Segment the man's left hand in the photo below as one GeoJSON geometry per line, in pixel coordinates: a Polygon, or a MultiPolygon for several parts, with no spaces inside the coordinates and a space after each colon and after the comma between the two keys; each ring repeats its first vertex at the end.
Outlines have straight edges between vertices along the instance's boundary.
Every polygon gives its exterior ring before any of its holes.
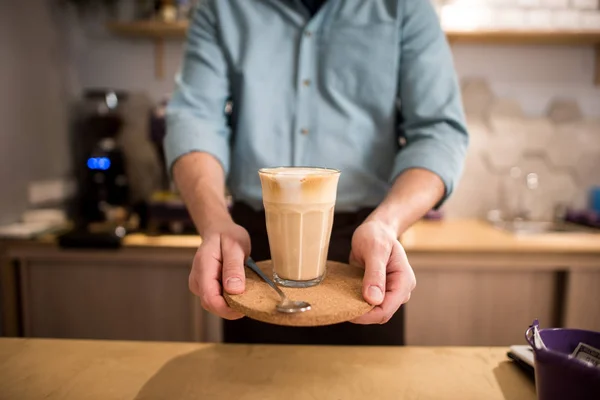
{"type": "Polygon", "coordinates": [[[387,323],[401,305],[409,300],[412,292],[416,285],[416,279],[405,252],[398,239],[395,231],[380,221],[372,220],[364,223],[357,228],[352,239],[352,249],[350,257],[350,263],[364,267],[365,271],[363,282],[363,297],[370,304],[375,306],[370,312],[352,321],[358,324],[382,324],[387,323]]]}

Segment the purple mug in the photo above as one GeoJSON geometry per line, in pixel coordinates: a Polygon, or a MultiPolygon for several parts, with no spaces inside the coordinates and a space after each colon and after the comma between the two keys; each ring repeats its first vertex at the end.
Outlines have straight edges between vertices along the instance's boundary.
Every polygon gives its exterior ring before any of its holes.
{"type": "Polygon", "coordinates": [[[577,400],[598,399],[600,394],[600,368],[594,367],[570,356],[580,342],[596,348],[600,348],[600,332],[586,331],[588,330],[558,328],[538,330],[543,346],[534,340],[534,332],[539,326],[538,320],[534,320],[533,324],[527,329],[525,336],[534,351],[536,388],[538,400],[577,400]]]}

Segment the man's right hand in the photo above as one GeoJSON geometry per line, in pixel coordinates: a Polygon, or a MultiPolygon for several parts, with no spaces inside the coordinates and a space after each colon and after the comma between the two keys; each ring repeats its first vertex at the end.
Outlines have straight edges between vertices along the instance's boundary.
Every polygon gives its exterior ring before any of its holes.
{"type": "Polygon", "coordinates": [[[204,232],[203,241],[194,258],[191,272],[189,278],[189,287],[192,292],[201,299],[202,308],[225,319],[233,320],[243,317],[243,315],[231,309],[223,297],[223,290],[230,294],[240,294],[244,292],[245,286],[245,275],[244,266],[246,258],[250,255],[251,244],[248,232],[242,227],[232,222],[228,222],[215,229],[210,229],[204,232]]]}

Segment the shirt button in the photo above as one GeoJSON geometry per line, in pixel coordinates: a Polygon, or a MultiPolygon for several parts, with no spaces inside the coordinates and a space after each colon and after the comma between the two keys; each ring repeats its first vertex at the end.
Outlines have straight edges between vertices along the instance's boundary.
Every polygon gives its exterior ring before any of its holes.
{"type": "Polygon", "coordinates": [[[301,132],[302,135],[308,135],[309,131],[308,129],[304,128],[302,128],[300,132],[301,132]]]}
{"type": "Polygon", "coordinates": [[[311,82],[310,79],[306,79],[304,80],[303,81],[303,85],[306,87],[310,86],[311,82]]]}
{"type": "Polygon", "coordinates": [[[306,37],[310,38],[312,36],[312,32],[310,31],[306,31],[305,34],[306,37]]]}

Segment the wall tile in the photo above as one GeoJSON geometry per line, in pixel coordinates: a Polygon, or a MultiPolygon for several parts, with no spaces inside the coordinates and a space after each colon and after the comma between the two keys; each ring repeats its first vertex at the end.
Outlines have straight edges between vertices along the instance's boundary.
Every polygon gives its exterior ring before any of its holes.
{"type": "Polygon", "coordinates": [[[501,9],[494,10],[493,17],[490,22],[490,27],[500,29],[523,29],[526,24],[526,14],[525,10],[518,8],[499,8],[501,9]]]}
{"type": "Polygon", "coordinates": [[[498,170],[505,170],[517,164],[522,154],[543,152],[545,145],[553,134],[554,128],[549,119],[543,118],[491,118],[490,123],[493,134],[488,144],[487,148],[483,150],[493,165],[498,170]]]}
{"type": "Polygon", "coordinates": [[[596,127],[594,122],[582,121],[556,125],[554,134],[548,137],[544,146],[547,155],[552,164],[558,167],[567,167],[571,166],[576,167],[582,153],[585,152],[598,153],[598,158],[600,158],[600,132],[593,129],[600,129],[600,125],[596,127]]]}
{"type": "Polygon", "coordinates": [[[534,29],[550,29],[552,26],[552,14],[551,10],[545,9],[536,9],[527,11],[526,18],[527,27],[528,26],[534,29]]]}
{"type": "Polygon", "coordinates": [[[523,121],[523,133],[525,137],[525,141],[523,150],[527,153],[539,153],[545,151],[545,145],[555,132],[555,127],[550,119],[546,118],[528,118],[523,121]]]}
{"type": "Polygon", "coordinates": [[[597,0],[571,0],[571,6],[574,8],[592,10],[596,9],[596,11],[599,7],[599,1],[597,0]]]}
{"type": "MultiPolygon", "coordinates": [[[[469,145],[467,155],[467,163],[472,157],[474,162],[481,162],[481,153],[488,148],[492,135],[492,134],[485,120],[468,118],[467,123],[469,134],[469,145]]],[[[477,167],[483,167],[480,163],[477,167]]],[[[469,166],[475,166],[474,164],[469,166]]]]}
{"type": "Polygon", "coordinates": [[[552,22],[553,28],[560,30],[574,30],[579,29],[580,18],[578,10],[565,10],[561,9],[552,11],[552,22]]]}
{"type": "Polygon", "coordinates": [[[498,188],[499,180],[497,176],[490,172],[481,156],[481,152],[488,147],[489,141],[491,134],[487,125],[483,120],[478,120],[468,119],[468,126],[470,137],[470,144],[466,155],[464,171],[461,181],[448,201],[444,206],[444,212],[449,216],[455,218],[484,218],[489,210],[498,207],[498,188]]]}
{"type": "Polygon", "coordinates": [[[442,208],[446,216],[452,218],[486,218],[488,212],[493,209],[498,209],[500,206],[499,190],[500,180],[498,176],[489,173],[484,169],[470,169],[463,177],[450,198],[442,208]]]}
{"type": "Polygon", "coordinates": [[[583,118],[581,110],[576,100],[570,99],[554,99],[549,105],[547,114],[550,119],[555,123],[564,123],[572,121],[580,120],[583,118]]]}
{"type": "Polygon", "coordinates": [[[481,79],[475,78],[463,82],[462,89],[471,141],[467,156],[462,180],[453,195],[444,208],[448,216],[485,218],[490,210],[501,209],[506,217],[512,215],[523,200],[532,211],[531,217],[537,219],[552,219],[554,206],[561,204],[578,207],[585,207],[588,188],[593,185],[600,185],[600,120],[584,119],[576,101],[560,98],[552,101],[547,111],[547,117],[526,117],[517,101],[505,98],[495,98],[487,83],[481,79]],[[536,173],[539,179],[539,187],[530,193],[525,188],[525,178],[528,173],[536,173]],[[528,193],[527,197],[521,199],[520,194],[528,193]],[[516,170],[520,172],[511,177],[516,170]]]}
{"type": "Polygon", "coordinates": [[[489,27],[491,25],[493,18],[492,11],[488,6],[470,5],[464,5],[460,4],[451,4],[442,6],[440,11],[442,27],[446,30],[461,31],[465,30],[468,31],[489,27]]]}
{"type": "Polygon", "coordinates": [[[506,171],[511,167],[515,166],[521,158],[521,154],[543,152],[543,146],[553,134],[554,129],[550,121],[545,118],[496,118],[492,117],[490,120],[491,129],[493,133],[487,147],[483,152],[490,161],[496,170],[501,170],[506,171]]]}
{"type": "Polygon", "coordinates": [[[573,206],[576,200],[578,192],[578,187],[572,176],[568,173],[555,171],[540,179],[539,198],[535,199],[535,207],[539,207],[533,217],[538,219],[547,220],[553,219],[554,211],[557,205],[565,205],[569,207],[573,206]],[[543,178],[550,178],[545,180],[543,178]]]}
{"type": "Polygon", "coordinates": [[[568,8],[569,4],[569,0],[541,0],[541,3],[542,7],[552,8],[563,9],[568,8]]]}
{"type": "Polygon", "coordinates": [[[520,105],[517,101],[509,99],[501,98],[496,98],[493,102],[489,110],[489,118],[523,118],[523,111],[520,105]]]}
{"type": "Polygon", "coordinates": [[[596,10],[597,11],[581,11],[580,16],[580,26],[582,30],[592,30],[597,31],[600,26],[600,11],[596,10]]]}
{"type": "Polygon", "coordinates": [[[531,173],[537,174],[539,182],[538,188],[534,190],[527,189],[525,183],[525,179],[522,180],[523,183],[522,190],[526,207],[530,210],[532,219],[547,220],[552,219],[554,207],[558,204],[566,204],[570,205],[574,199],[577,192],[577,185],[570,171],[552,167],[544,155],[538,156],[523,157],[517,164],[521,170],[524,178],[531,173]]]}
{"type": "Polygon", "coordinates": [[[600,186],[600,151],[596,150],[585,150],[581,152],[574,168],[577,175],[580,186],[583,191],[587,191],[592,186],[600,186]]]}
{"type": "Polygon", "coordinates": [[[494,96],[488,84],[484,79],[476,78],[465,80],[462,85],[462,95],[465,112],[468,117],[483,118],[487,113],[494,99],[494,96]]]}
{"type": "Polygon", "coordinates": [[[600,185],[600,120],[584,120],[584,121],[566,126],[562,128],[569,135],[576,135],[579,139],[579,143],[570,146],[579,149],[579,155],[573,166],[578,175],[582,190],[586,192],[591,185],[600,185]]]}
{"type": "Polygon", "coordinates": [[[493,134],[491,135],[486,147],[482,151],[482,156],[489,160],[493,171],[506,171],[520,160],[522,150],[526,141],[526,135],[522,128],[524,123],[520,119],[502,118],[492,118],[490,122],[493,134]]]}
{"type": "Polygon", "coordinates": [[[518,3],[519,7],[528,8],[533,7],[537,7],[541,5],[542,1],[543,0],[518,0],[518,3]]]}

